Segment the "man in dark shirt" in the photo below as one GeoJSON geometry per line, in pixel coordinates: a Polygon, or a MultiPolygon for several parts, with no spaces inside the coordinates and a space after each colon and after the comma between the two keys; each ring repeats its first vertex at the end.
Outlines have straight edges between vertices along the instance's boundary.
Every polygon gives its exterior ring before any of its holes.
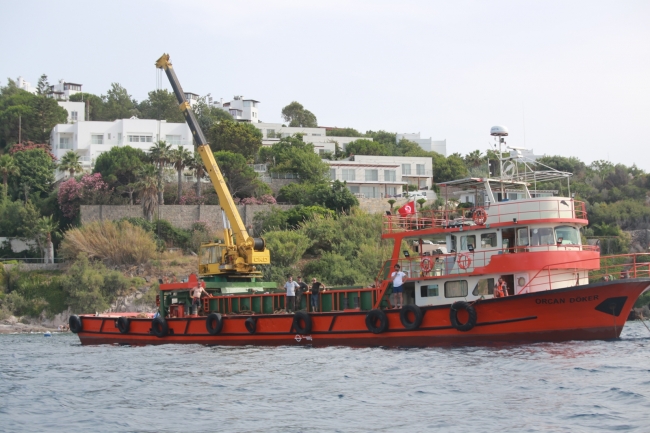
{"type": "Polygon", "coordinates": [[[296,310],[301,310],[301,303],[302,295],[308,292],[309,288],[307,284],[303,281],[301,276],[298,276],[297,280],[298,286],[296,290],[296,310]]]}
{"type": "Polygon", "coordinates": [[[319,293],[322,288],[323,292],[326,288],[324,284],[318,282],[316,278],[312,278],[311,295],[311,300],[312,312],[319,312],[319,293]]]}

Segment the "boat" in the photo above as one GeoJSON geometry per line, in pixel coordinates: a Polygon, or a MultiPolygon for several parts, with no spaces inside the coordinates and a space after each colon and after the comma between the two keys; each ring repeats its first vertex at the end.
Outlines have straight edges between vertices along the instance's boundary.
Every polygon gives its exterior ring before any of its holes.
{"type": "Polygon", "coordinates": [[[463,192],[467,203],[453,208],[446,199],[443,209],[417,210],[413,201],[403,205],[397,213],[386,212],[381,239],[392,244],[392,257],[382,265],[372,287],[341,287],[319,292],[318,310],[312,311],[307,293],[297,312],[286,313],[286,294],[272,283],[262,281],[257,265],[270,263],[263,239],[249,237],[230,196],[168,59],[166,54],[156,64],[167,72],[224,209],[225,242],[202,245],[198,258],[198,271],[183,282],[160,283],[157,299],[158,312],[151,318],[117,313],[70,316],[69,326],[83,344],[122,344],[135,345],[175,343],[238,346],[292,346],[417,347],[603,339],[618,339],[636,299],[650,286],[650,264],[647,256],[635,254],[602,257],[598,246],[583,242],[580,229],[589,223],[585,203],[575,199],[570,191],[570,173],[539,167],[506,144],[507,128],[498,126],[491,129],[498,155],[493,172],[499,171],[499,176],[472,177],[439,184],[448,193],[463,192]],[[390,301],[393,289],[392,273],[398,264],[403,274],[403,306],[390,301]],[[537,189],[549,181],[566,181],[568,196],[559,196],[537,189]],[[190,292],[200,285],[208,293],[194,306],[190,292]]]}

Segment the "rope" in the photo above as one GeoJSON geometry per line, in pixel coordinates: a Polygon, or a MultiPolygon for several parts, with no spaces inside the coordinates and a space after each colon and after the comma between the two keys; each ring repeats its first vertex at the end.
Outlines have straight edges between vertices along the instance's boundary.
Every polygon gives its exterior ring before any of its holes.
{"type": "Polygon", "coordinates": [[[639,319],[644,325],[649,332],[650,332],[650,329],[645,322],[645,320],[641,319],[639,319]]]}

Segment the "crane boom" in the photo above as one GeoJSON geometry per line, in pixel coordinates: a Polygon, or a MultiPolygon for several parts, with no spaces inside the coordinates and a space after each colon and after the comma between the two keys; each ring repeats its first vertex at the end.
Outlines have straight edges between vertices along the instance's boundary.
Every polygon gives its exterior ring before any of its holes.
{"type": "Polygon", "coordinates": [[[230,193],[229,189],[213,155],[212,151],[191,107],[186,98],[183,90],[173,68],[168,54],[163,54],[156,62],[156,67],[164,70],[169,80],[183,114],[197,144],[197,150],[201,157],[219,199],[220,204],[228,219],[231,229],[225,228],[225,240],[227,251],[223,253],[218,267],[205,267],[202,273],[224,273],[231,272],[248,273],[255,272],[254,264],[270,264],[270,256],[263,239],[259,238],[252,238],[248,233],[230,193]],[[235,237],[235,245],[231,242],[229,229],[235,237]]]}

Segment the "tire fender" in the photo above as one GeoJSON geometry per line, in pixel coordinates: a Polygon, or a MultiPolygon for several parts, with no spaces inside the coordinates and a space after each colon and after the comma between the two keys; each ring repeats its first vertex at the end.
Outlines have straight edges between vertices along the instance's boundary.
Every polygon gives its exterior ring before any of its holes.
{"type": "Polygon", "coordinates": [[[414,330],[419,328],[422,322],[423,318],[423,313],[419,306],[415,305],[404,305],[400,311],[400,320],[405,329],[410,330],[414,330]],[[413,321],[410,320],[408,313],[412,313],[414,317],[413,321]]]}
{"type": "Polygon", "coordinates": [[[116,324],[117,329],[119,330],[121,334],[126,334],[129,332],[130,326],[130,319],[122,316],[117,319],[116,324]]]}
{"type": "Polygon", "coordinates": [[[69,318],[69,326],[70,330],[74,333],[78,333],[82,331],[83,327],[82,318],[77,315],[71,315],[69,318]]]}
{"type": "Polygon", "coordinates": [[[155,335],[160,338],[167,336],[169,329],[168,324],[164,318],[160,317],[155,317],[152,322],[151,332],[155,335]]]}
{"type": "Polygon", "coordinates": [[[304,312],[300,311],[294,314],[293,323],[293,327],[298,334],[305,335],[310,334],[312,330],[312,321],[311,316],[304,312]],[[304,326],[301,324],[304,323],[304,326]]]}
{"type": "Polygon", "coordinates": [[[372,309],[366,316],[365,322],[368,329],[371,333],[378,334],[384,332],[388,329],[388,320],[386,314],[382,310],[372,309]]]}
{"type": "Polygon", "coordinates": [[[205,323],[207,332],[212,335],[216,335],[220,333],[223,327],[223,320],[221,314],[217,313],[210,313],[207,317],[205,323]]]}
{"type": "Polygon", "coordinates": [[[255,317],[248,317],[245,321],[245,326],[248,331],[250,334],[254,334],[256,332],[256,328],[257,320],[255,317]]]}
{"type": "Polygon", "coordinates": [[[457,330],[462,332],[466,332],[472,329],[476,325],[477,321],[477,313],[472,305],[464,301],[458,301],[451,305],[450,312],[450,317],[451,325],[457,330]],[[467,322],[463,324],[460,323],[458,319],[458,310],[462,310],[461,309],[465,310],[469,317],[467,322]]]}

